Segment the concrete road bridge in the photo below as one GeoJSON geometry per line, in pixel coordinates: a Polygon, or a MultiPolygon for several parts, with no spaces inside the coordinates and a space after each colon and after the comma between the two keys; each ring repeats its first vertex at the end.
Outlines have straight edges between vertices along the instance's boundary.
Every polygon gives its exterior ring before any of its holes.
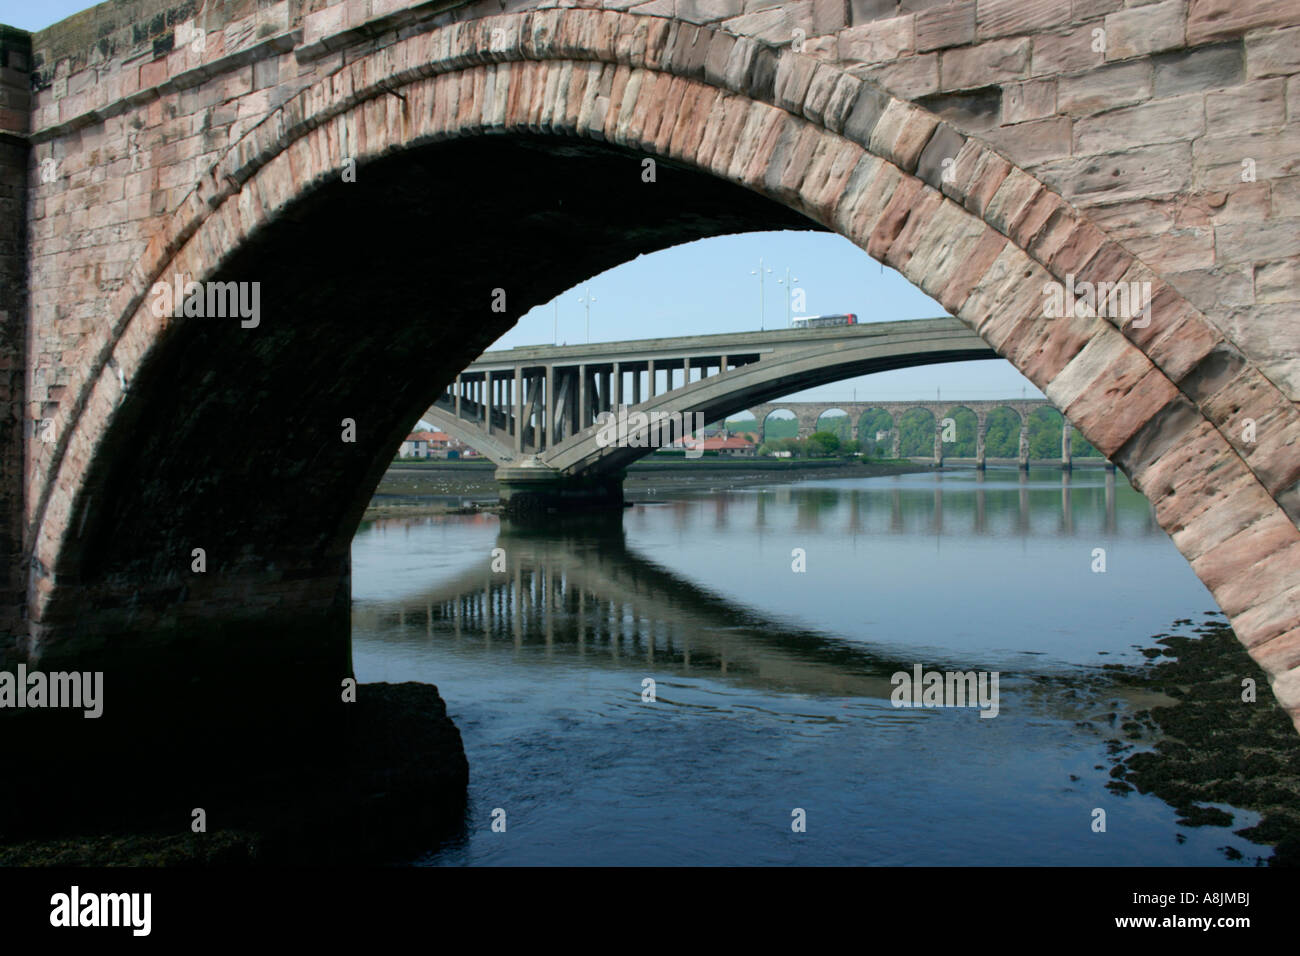
{"type": "MultiPolygon", "coordinates": [[[[462,371],[421,418],[475,448],[500,467],[497,474],[506,503],[520,506],[522,497],[541,496],[538,507],[621,502],[622,469],[632,460],[672,443],[697,427],[743,411],[753,414],[761,434],[771,413],[785,409],[796,417],[800,439],[813,434],[823,413],[835,409],[848,413],[854,440],[862,414],[879,408],[891,416],[892,457],[901,457],[899,419],[914,408],[931,416],[934,429],[934,463],[944,462],[944,421],[951,412],[963,407],[976,418],[976,466],[984,467],[988,413],[1005,407],[1019,419],[1018,455],[1008,461],[1029,466],[1029,417],[1037,408],[1052,407],[1046,400],[828,403],[786,402],[751,404],[755,399],[894,368],[996,357],[965,325],[948,317],[808,330],[783,330],[669,338],[579,346],[530,346],[486,352],[462,371]],[[606,413],[621,415],[630,423],[610,445],[606,413]]],[[[1060,464],[1070,467],[1072,427],[1064,421],[1060,464]]]]}
{"type": "Polygon", "coordinates": [[[118,681],[184,689],[170,709],[210,722],[233,685],[251,702],[322,693],[349,672],[349,542],[374,488],[411,424],[517,317],[588,277],[652,249],[738,230],[833,230],[909,279],[1038,386],[1092,445],[1126,472],[1220,606],[1294,720],[1300,721],[1300,279],[1300,61],[1295,55],[1300,6],[1268,0],[967,0],[949,3],[906,0],[565,0],[231,0],[115,0],[36,33],[0,30],[0,387],[1,622],[5,660],[101,667],[118,681]],[[1104,297],[1046,320],[1044,304],[1104,283],[1144,290],[1140,315],[1104,297]]]}
{"type": "Polygon", "coordinates": [[[508,507],[535,498],[537,508],[575,500],[621,501],[622,469],[633,460],[759,401],[820,384],[893,368],[998,357],[977,335],[956,319],[944,318],[804,330],[785,330],[697,336],[561,347],[533,346],[485,353],[456,377],[421,418],[476,448],[500,466],[497,475],[508,507]],[[615,436],[604,426],[614,413],[628,422],[615,436]]]}

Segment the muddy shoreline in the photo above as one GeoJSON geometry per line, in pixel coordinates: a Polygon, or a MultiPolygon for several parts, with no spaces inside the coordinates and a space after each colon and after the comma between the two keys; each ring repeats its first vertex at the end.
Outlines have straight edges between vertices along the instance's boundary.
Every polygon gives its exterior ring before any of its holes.
{"type": "Polygon", "coordinates": [[[1094,711],[1078,725],[1096,731],[1106,742],[1110,778],[1105,788],[1121,796],[1135,791],[1154,795],[1179,812],[1173,837],[1183,843],[1182,828],[1213,826],[1224,828],[1222,852],[1227,860],[1251,859],[1256,865],[1300,866],[1300,739],[1288,716],[1276,702],[1263,671],[1253,662],[1220,612],[1206,612],[1201,622],[1186,618],[1174,621],[1170,633],[1153,635],[1153,646],[1138,647],[1148,662],[1138,666],[1106,664],[1090,683],[1094,711]],[[1243,810],[1260,816],[1254,825],[1241,826],[1236,817],[1243,810]]]}

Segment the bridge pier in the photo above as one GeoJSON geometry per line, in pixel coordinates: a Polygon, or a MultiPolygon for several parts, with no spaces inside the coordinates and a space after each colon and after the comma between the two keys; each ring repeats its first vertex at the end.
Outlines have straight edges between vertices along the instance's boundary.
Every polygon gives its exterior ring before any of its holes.
{"type": "Polygon", "coordinates": [[[624,503],[623,482],[626,472],[622,470],[612,473],[567,475],[550,468],[525,464],[520,466],[501,466],[495,473],[504,513],[515,520],[523,520],[555,513],[579,513],[621,509],[624,503]]]}

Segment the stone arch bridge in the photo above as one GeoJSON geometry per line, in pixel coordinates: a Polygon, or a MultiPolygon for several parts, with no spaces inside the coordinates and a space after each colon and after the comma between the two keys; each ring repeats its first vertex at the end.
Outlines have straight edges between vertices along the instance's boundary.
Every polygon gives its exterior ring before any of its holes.
{"type": "Polygon", "coordinates": [[[4,414],[0,419],[0,543],[6,659],[101,666],[118,681],[182,688],[172,712],[202,720],[235,680],[252,702],[320,692],[348,672],[349,542],[370,494],[405,433],[455,376],[532,305],[639,253],[725,231],[794,228],[834,230],[906,276],[1035,383],[1096,448],[1126,471],[1300,722],[1300,323],[1300,142],[1296,4],[1262,0],[1073,0],[789,0],[568,0],[560,8],[529,0],[231,0],[117,0],[34,34],[0,31],[0,191],[4,414]],[[1137,282],[1150,306],[1140,317],[1084,308],[1045,322],[1045,290],[1137,282]],[[171,282],[191,306],[196,282],[244,291],[240,318],[160,308],[159,288],[171,282]],[[642,181],[643,158],[657,160],[656,183],[642,181]]]}

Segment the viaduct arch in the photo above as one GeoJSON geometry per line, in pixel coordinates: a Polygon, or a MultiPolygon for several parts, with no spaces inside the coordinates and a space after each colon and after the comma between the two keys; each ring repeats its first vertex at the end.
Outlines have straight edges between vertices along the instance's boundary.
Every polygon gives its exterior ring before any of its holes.
{"type": "MultiPolygon", "coordinates": [[[[859,434],[860,420],[868,411],[879,410],[889,415],[892,422],[891,435],[891,455],[896,458],[901,456],[899,426],[902,416],[913,409],[924,411],[931,417],[935,425],[934,462],[939,465],[946,458],[959,456],[946,455],[942,438],[942,423],[946,415],[961,407],[974,418],[976,450],[973,460],[981,467],[986,463],[985,442],[989,415],[996,410],[1008,409],[1019,418],[1019,451],[1015,459],[1021,467],[1029,467],[1029,417],[1039,409],[1055,409],[1043,399],[1000,399],[994,400],[838,402],[768,402],[746,409],[753,416],[763,437],[768,419],[774,411],[788,411],[798,422],[798,438],[806,438],[818,430],[822,416],[829,410],[844,411],[850,423],[850,438],[857,440],[867,437],[859,434]]],[[[1061,449],[1061,464],[1068,467],[1072,461],[1071,448],[1072,427],[1067,419],[1063,421],[1061,449]]]]}
{"type": "MultiPolygon", "coordinates": [[[[7,146],[6,163],[27,173],[30,288],[17,314],[24,316],[22,434],[5,433],[7,475],[22,463],[22,503],[9,500],[9,657],[41,662],[154,655],[166,632],[188,641],[217,615],[314,625],[266,654],[268,680],[348,672],[345,633],[322,652],[321,627],[347,607],[347,544],[370,492],[405,431],[453,376],[526,309],[586,274],[646,249],[734,228],[817,227],[837,231],[932,295],[1038,386],[1100,452],[1125,469],[1271,679],[1278,698],[1300,724],[1300,468],[1293,368],[1241,328],[1225,330],[1134,249],[1152,249],[1088,203],[1084,184],[1122,171],[1086,158],[1068,170],[1030,161],[1031,150],[890,92],[898,82],[740,31],[643,13],[568,7],[490,16],[466,8],[441,20],[423,3],[367,30],[342,3],[310,12],[284,4],[285,25],[252,23],[256,41],[226,55],[178,43],[118,81],[34,99],[32,129],[7,146]],[[168,277],[266,283],[259,328],[157,314],[150,293],[168,277]],[[1044,288],[1056,283],[1150,282],[1150,322],[1090,315],[1043,319],[1044,288]],[[571,276],[500,252],[505,227],[545,248],[555,235],[591,237],[571,276]],[[456,232],[437,277],[450,308],[430,310],[425,236],[437,225],[456,232]],[[407,375],[401,349],[419,340],[439,354],[435,374],[407,375]],[[472,199],[538,197],[497,221],[472,199]],[[199,113],[223,108],[249,120],[214,132],[199,113]],[[104,249],[76,245],[59,226],[102,232],[104,249]],[[65,275],[82,289],[111,272],[101,300],[75,299],[65,275]],[[41,180],[46,158],[92,175],[41,180]],[[665,166],[654,193],[639,178],[643,156],[665,166]],[[191,551],[205,546],[213,574],[190,575],[191,551]],[[289,57],[312,82],[282,77],[289,57]],[[490,310],[496,288],[507,290],[508,311],[490,310]],[[342,419],[356,423],[356,441],[339,440],[342,419]],[[129,147],[132,135],[148,138],[148,158],[129,147]],[[470,262],[496,263],[496,274],[472,272],[470,262]],[[552,206],[542,186],[561,184],[552,206]]],[[[1187,46],[1289,23],[1296,16],[1206,3],[1165,3],[1101,16],[1141,60],[1173,10],[1187,46]]],[[[997,39],[996,17],[977,22],[965,69],[995,74],[1030,45],[997,39]]],[[[888,34],[845,27],[830,31],[838,44],[889,44],[888,34]]],[[[1292,172],[1269,158],[1277,137],[1261,145],[1267,175],[1292,172]]],[[[1005,13],[1033,37],[1055,23],[1034,24],[1005,13]]],[[[905,18],[916,48],[922,14],[905,18]]]]}

